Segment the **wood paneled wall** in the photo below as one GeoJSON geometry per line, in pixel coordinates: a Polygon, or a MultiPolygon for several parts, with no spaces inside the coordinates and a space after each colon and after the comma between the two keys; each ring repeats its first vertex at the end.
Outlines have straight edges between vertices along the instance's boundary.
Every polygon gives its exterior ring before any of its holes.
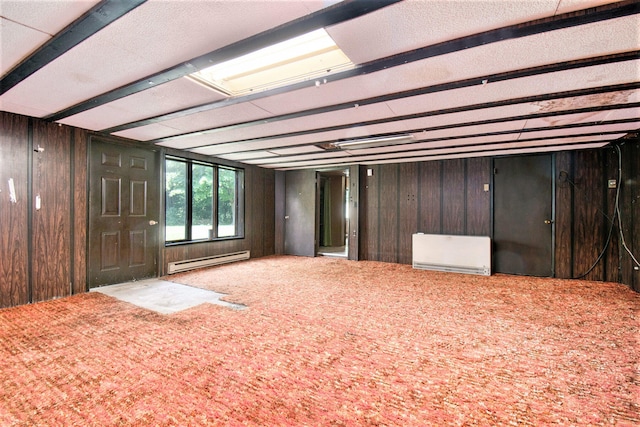
{"type": "Polygon", "coordinates": [[[557,153],[556,158],[556,229],[555,266],[556,276],[561,278],[580,277],[590,280],[622,282],[640,292],[640,272],[635,269],[631,257],[623,246],[620,232],[621,222],[625,244],[637,258],[640,251],[640,169],[640,143],[636,140],[629,140],[620,147],[622,179],[619,178],[619,153],[613,146],[602,149],[557,153]],[[616,212],[616,197],[619,186],[619,216],[616,212]],[[616,180],[616,188],[608,188],[608,180],[616,180]]]}
{"type": "MultiPolygon", "coordinates": [[[[634,255],[636,260],[640,262],[640,140],[636,139],[622,146],[622,183],[620,198],[620,211],[622,219],[622,227],[626,244],[634,255]]],[[[618,246],[620,255],[620,270],[621,282],[630,285],[635,291],[640,292],[640,268],[634,262],[625,249],[621,247],[620,241],[618,246]]]]}
{"type": "MultiPolygon", "coordinates": [[[[8,307],[66,296],[87,291],[87,216],[88,177],[87,147],[91,132],[10,113],[0,112],[0,308],[8,307]],[[13,179],[16,192],[16,203],[10,202],[8,179],[13,179]],[[36,209],[36,196],[40,196],[40,208],[36,209]]],[[[249,249],[253,258],[275,253],[275,171],[245,165],[245,238],[173,247],[164,250],[165,267],[168,262],[249,249]]]]}
{"type": "Polygon", "coordinates": [[[0,307],[7,307],[65,296],[86,290],[86,256],[84,252],[86,245],[86,151],[87,132],[81,130],[7,113],[0,113],[0,240],[0,307]],[[10,201],[8,179],[13,179],[16,191],[16,203],[10,201]]]}
{"type": "Polygon", "coordinates": [[[233,164],[245,168],[245,238],[173,246],[165,247],[164,252],[164,268],[163,273],[167,271],[168,262],[173,262],[204,257],[245,250],[250,250],[252,258],[274,255],[276,242],[275,225],[275,171],[253,166],[233,164]]]}
{"type": "MultiPolygon", "coordinates": [[[[618,178],[618,154],[614,147],[591,150],[563,152],[554,155],[555,171],[555,276],[561,278],[580,277],[596,264],[584,278],[590,280],[622,282],[640,292],[640,272],[634,268],[632,259],[622,245],[619,233],[619,226],[621,217],[626,245],[638,259],[640,252],[640,143],[636,140],[629,140],[621,146],[622,180],[618,178]],[[620,189],[620,217],[616,216],[612,229],[610,224],[615,212],[616,189],[607,188],[610,179],[619,180],[620,189]],[[596,263],[607,241],[611,229],[610,241],[600,260],[596,263]]],[[[485,191],[485,185],[491,185],[491,158],[475,158],[399,164],[367,165],[360,168],[360,259],[411,264],[411,235],[416,232],[439,234],[482,235],[492,236],[491,192],[485,191]]]]}
{"type": "Polygon", "coordinates": [[[0,290],[0,307],[6,307],[28,303],[30,299],[28,252],[29,240],[28,222],[29,212],[28,207],[29,194],[28,189],[28,118],[0,112],[0,290]],[[10,178],[14,183],[16,198],[15,203],[10,200],[9,183],[10,178]]]}
{"type": "Polygon", "coordinates": [[[487,158],[479,158],[415,163],[372,165],[361,168],[360,221],[360,259],[411,264],[411,235],[417,232],[436,234],[490,235],[490,193],[484,191],[484,185],[490,183],[491,161],[487,158]]]}
{"type": "MultiPolygon", "coordinates": [[[[0,111],[0,308],[64,296],[86,291],[87,187],[87,143],[90,132],[0,111]],[[13,179],[16,192],[16,204],[10,201],[8,179],[13,179]],[[35,198],[40,195],[40,210],[35,209],[35,198]]],[[[484,191],[484,185],[491,183],[491,158],[478,158],[427,162],[362,166],[360,170],[360,207],[359,211],[360,259],[376,260],[409,264],[411,260],[411,235],[416,232],[448,234],[491,235],[491,193],[484,191]]],[[[640,292],[640,273],[624,247],[619,231],[621,222],[626,246],[637,258],[640,251],[640,141],[631,138],[621,145],[622,179],[618,179],[618,154],[614,148],[558,153],[554,155],[556,176],[555,275],[562,278],[575,277],[584,273],[593,265],[606,243],[615,209],[616,190],[607,188],[608,179],[617,179],[619,187],[619,214],[615,219],[611,240],[600,260],[584,278],[625,283],[640,292]]],[[[164,265],[169,262],[249,249],[255,258],[283,251],[283,229],[276,217],[283,216],[283,173],[245,165],[245,239],[240,239],[170,247],[164,251],[164,265]]]]}

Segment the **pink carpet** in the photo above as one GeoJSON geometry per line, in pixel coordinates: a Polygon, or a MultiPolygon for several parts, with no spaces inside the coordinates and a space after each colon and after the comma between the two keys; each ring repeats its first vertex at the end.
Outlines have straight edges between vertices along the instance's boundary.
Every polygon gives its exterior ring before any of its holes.
{"type": "Polygon", "coordinates": [[[568,425],[640,425],[640,295],[619,284],[495,275],[488,277],[418,271],[404,265],[325,258],[269,257],[168,277],[172,280],[229,294],[227,300],[249,306],[243,312],[208,304],[171,315],[162,315],[95,293],[0,311],[0,425],[159,426],[220,425],[281,426],[568,425]]]}

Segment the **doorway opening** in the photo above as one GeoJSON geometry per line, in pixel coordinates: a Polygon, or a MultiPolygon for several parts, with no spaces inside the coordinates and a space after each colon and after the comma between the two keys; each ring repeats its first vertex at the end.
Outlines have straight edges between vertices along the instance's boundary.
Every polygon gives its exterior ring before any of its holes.
{"type": "Polygon", "coordinates": [[[317,255],[346,258],[348,257],[349,215],[349,169],[334,170],[318,172],[318,210],[317,214],[318,222],[318,244],[317,255]]]}

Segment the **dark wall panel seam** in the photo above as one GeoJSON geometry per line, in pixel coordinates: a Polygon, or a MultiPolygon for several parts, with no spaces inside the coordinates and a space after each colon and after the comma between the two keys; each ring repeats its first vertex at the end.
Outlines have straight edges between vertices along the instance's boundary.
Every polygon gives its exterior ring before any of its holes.
{"type": "MultiPolygon", "coordinates": [[[[401,198],[404,196],[400,193],[401,189],[401,175],[402,171],[399,164],[396,164],[395,168],[396,178],[396,226],[395,224],[396,230],[396,240],[395,261],[396,263],[400,261],[401,240],[400,236],[401,232],[401,220],[401,198]]],[[[409,204],[406,205],[409,207],[409,204]]]]}
{"type": "Polygon", "coordinates": [[[70,243],[70,247],[69,251],[70,255],[69,265],[70,271],[69,295],[74,295],[75,269],[75,221],[75,179],[75,130],[72,128],[70,132],[70,138],[69,143],[70,147],[69,166],[69,179],[70,227],[69,233],[70,243]]]}
{"type": "Polygon", "coordinates": [[[381,188],[379,176],[380,174],[380,168],[378,167],[375,171],[376,190],[377,194],[377,226],[376,249],[376,255],[375,260],[380,262],[381,256],[380,258],[381,236],[381,225],[380,227],[381,221],[381,188]]]}
{"type": "Polygon", "coordinates": [[[28,120],[27,139],[28,152],[27,161],[27,222],[27,257],[28,297],[28,302],[32,304],[33,300],[33,235],[34,237],[33,228],[33,160],[34,147],[33,142],[34,134],[34,120],[30,116],[28,120]]]}
{"type": "MultiPolygon", "coordinates": [[[[570,241],[570,277],[573,277],[575,274],[575,235],[576,231],[575,226],[575,187],[572,185],[570,185],[570,222],[571,226],[570,241]]],[[[569,176],[572,180],[576,177],[572,176],[575,172],[575,153],[572,152],[570,158],[570,167],[569,176]]]]}
{"type": "Polygon", "coordinates": [[[416,222],[418,229],[415,231],[420,231],[422,223],[422,181],[422,177],[424,162],[419,162],[417,165],[417,175],[416,179],[417,183],[416,188],[416,193],[417,191],[416,197],[417,213],[416,222]]]}
{"type": "Polygon", "coordinates": [[[468,183],[468,175],[469,159],[464,159],[464,167],[463,171],[464,177],[463,186],[464,186],[463,190],[464,194],[463,205],[463,228],[466,235],[470,235],[468,228],[468,200],[469,196],[468,191],[469,186],[468,183]]]}
{"type": "Polygon", "coordinates": [[[444,199],[445,195],[444,186],[444,161],[439,161],[440,171],[439,169],[440,175],[440,180],[439,184],[440,188],[440,203],[439,210],[440,210],[439,214],[440,218],[439,221],[439,227],[440,229],[439,234],[443,233],[444,206],[444,199]]]}
{"type": "Polygon", "coordinates": [[[551,228],[552,229],[551,238],[551,277],[556,277],[556,224],[557,226],[556,217],[556,153],[552,153],[550,158],[551,166],[550,164],[551,170],[551,219],[553,220],[551,228]]]}

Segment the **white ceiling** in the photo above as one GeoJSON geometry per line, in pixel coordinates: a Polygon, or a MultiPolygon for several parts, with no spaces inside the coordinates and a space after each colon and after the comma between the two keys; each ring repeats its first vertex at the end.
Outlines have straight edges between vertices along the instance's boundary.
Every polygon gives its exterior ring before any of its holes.
{"type": "Polygon", "coordinates": [[[0,0],[0,71],[3,83],[19,75],[20,81],[0,95],[0,109],[139,141],[277,169],[291,169],[559,151],[603,146],[640,129],[640,9],[638,1],[576,0],[405,0],[325,26],[329,34],[358,67],[352,74],[327,76],[327,83],[311,81],[287,88],[232,99],[178,75],[216,61],[219,53],[259,44],[276,34],[312,25],[316,16],[346,16],[344,11],[354,4],[364,7],[375,4],[372,0],[325,1],[249,0],[148,0],[50,60],[42,60],[37,50],[61,39],[69,25],[82,23],[101,6],[113,4],[118,0],[0,0]],[[416,138],[409,144],[355,150],[324,150],[321,145],[343,139],[410,133],[416,138]],[[22,64],[38,63],[33,73],[21,76],[22,64]],[[169,80],[162,72],[178,72],[169,80]]]}

